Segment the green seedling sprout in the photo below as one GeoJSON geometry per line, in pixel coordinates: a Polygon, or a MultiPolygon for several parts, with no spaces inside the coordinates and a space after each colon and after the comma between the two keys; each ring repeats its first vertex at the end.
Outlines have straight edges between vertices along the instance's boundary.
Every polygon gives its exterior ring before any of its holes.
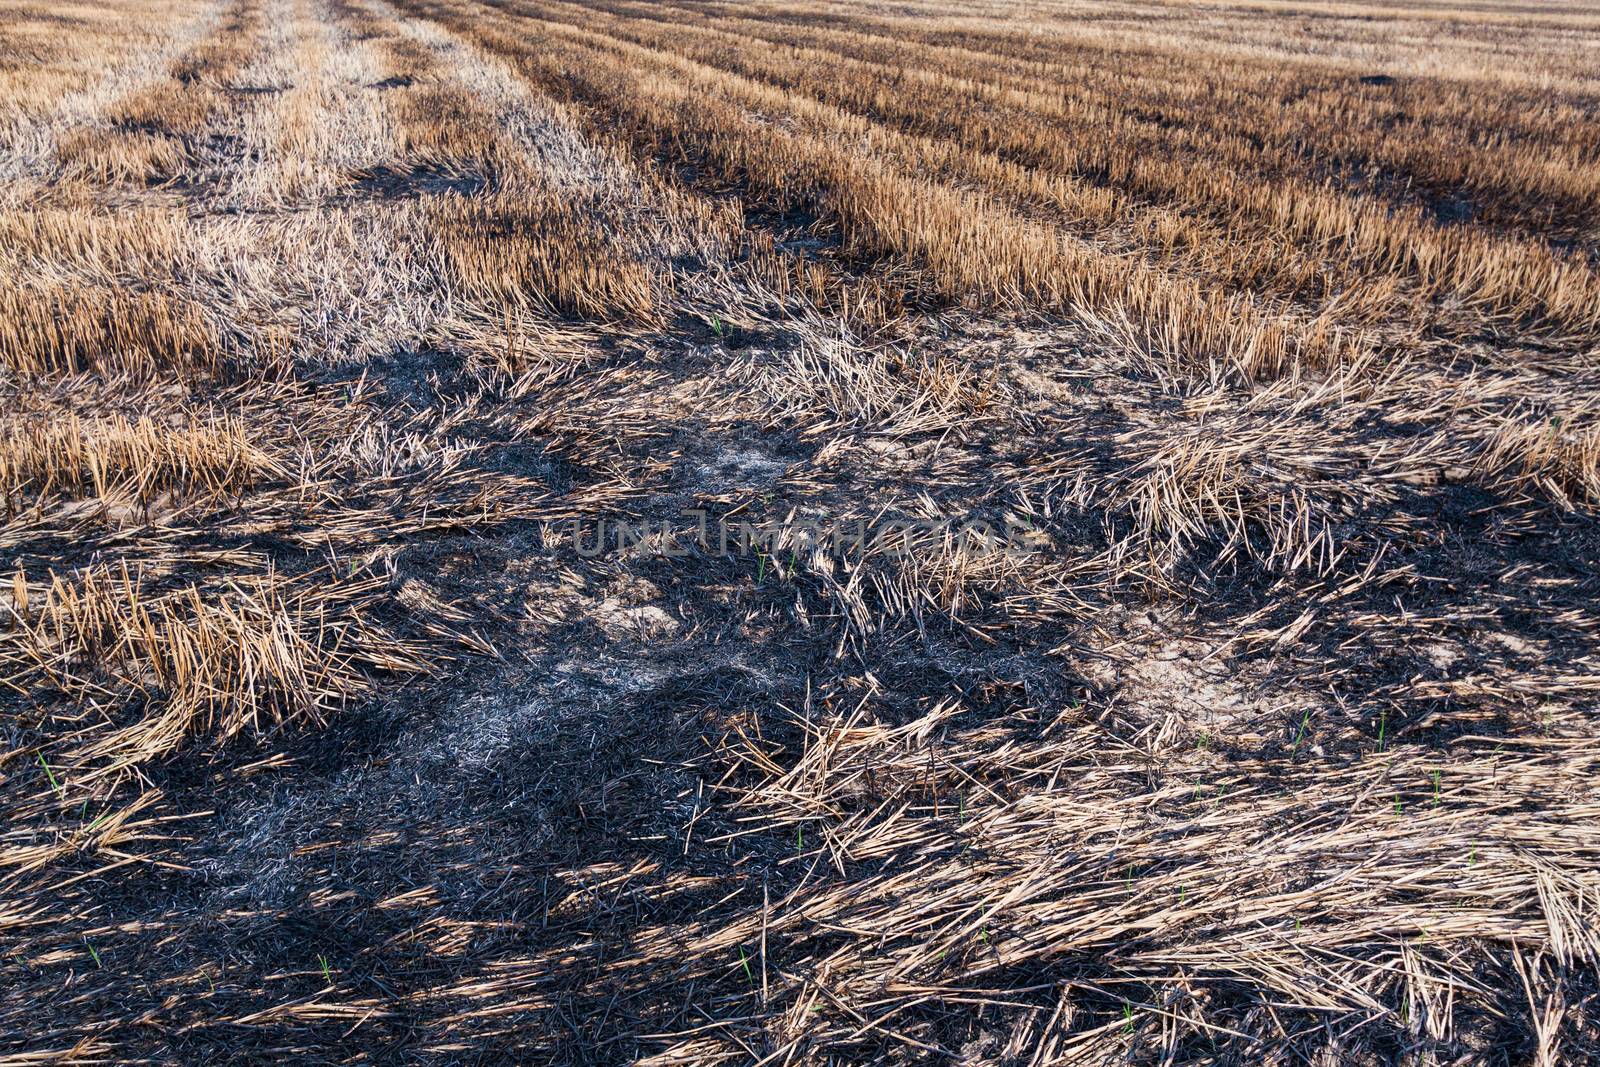
{"type": "Polygon", "coordinates": [[[51,788],[56,792],[58,796],[64,796],[64,788],[54,773],[43,753],[41,751],[37,758],[40,765],[45,772],[51,788]]]}
{"type": "Polygon", "coordinates": [[[1308,708],[1304,714],[1293,748],[1294,752],[1298,752],[1305,738],[1309,723],[1311,713],[1308,708]]]}

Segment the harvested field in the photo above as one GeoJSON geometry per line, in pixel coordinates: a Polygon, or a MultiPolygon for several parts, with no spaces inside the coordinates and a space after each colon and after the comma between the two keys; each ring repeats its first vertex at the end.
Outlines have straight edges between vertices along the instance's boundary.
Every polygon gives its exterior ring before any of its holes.
{"type": "Polygon", "coordinates": [[[0,1065],[95,1063],[1251,1065],[1537,1065],[1600,1062],[1600,9],[1583,3],[909,0],[111,0],[103,5],[6,0],[0,48],[0,1065]]]}

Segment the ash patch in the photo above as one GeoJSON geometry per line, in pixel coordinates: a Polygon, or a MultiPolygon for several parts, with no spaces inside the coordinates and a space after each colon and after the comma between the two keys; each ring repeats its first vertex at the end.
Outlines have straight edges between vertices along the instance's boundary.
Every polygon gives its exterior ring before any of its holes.
{"type": "Polygon", "coordinates": [[[483,175],[427,166],[407,168],[398,168],[381,165],[359,172],[353,176],[351,191],[354,196],[381,199],[403,199],[452,193],[463,196],[473,196],[483,191],[488,184],[483,175]]]}
{"type": "Polygon", "coordinates": [[[789,468],[788,462],[753,445],[729,447],[706,458],[691,469],[695,485],[705,492],[723,492],[764,488],[776,482],[789,468]]]}
{"type": "Polygon", "coordinates": [[[1272,677],[1270,660],[1240,661],[1230,657],[1228,638],[1194,633],[1170,612],[1136,612],[1113,606],[1105,612],[1115,630],[1103,641],[1104,655],[1084,658],[1079,667],[1086,679],[1102,692],[1115,695],[1115,704],[1140,723],[1151,725],[1171,723],[1191,738],[1216,739],[1230,745],[1257,746],[1286,722],[1299,720],[1317,701],[1272,677]]]}
{"type": "Polygon", "coordinates": [[[634,639],[645,640],[675,636],[681,628],[681,623],[660,605],[661,590],[652,583],[642,578],[624,576],[612,583],[605,596],[594,608],[596,620],[603,631],[614,640],[634,639]]]}
{"type": "Polygon", "coordinates": [[[220,819],[219,839],[231,842],[224,853],[200,864],[209,882],[209,908],[291,909],[320,888],[339,883],[378,900],[431,885],[458,912],[478,911],[511,869],[593,846],[596,831],[606,836],[644,821],[676,818],[665,783],[642,782],[640,756],[669,754],[673,737],[691,726],[681,694],[720,691],[749,677],[754,692],[768,681],[716,650],[708,650],[695,665],[644,662],[621,655],[588,656],[549,662],[521,681],[499,677],[383,746],[383,754],[323,779],[299,772],[242,801],[220,819]],[[630,793],[638,804],[620,810],[630,793]]]}

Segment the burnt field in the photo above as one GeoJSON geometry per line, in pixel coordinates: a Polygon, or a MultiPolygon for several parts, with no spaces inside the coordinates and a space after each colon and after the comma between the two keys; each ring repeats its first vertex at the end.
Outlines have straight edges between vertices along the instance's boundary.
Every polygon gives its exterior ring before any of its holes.
{"type": "Polygon", "coordinates": [[[1576,1065],[1600,1056],[1600,9],[1569,4],[782,0],[0,0],[0,1066],[75,1063],[1267,1065],[1576,1065]]]}

